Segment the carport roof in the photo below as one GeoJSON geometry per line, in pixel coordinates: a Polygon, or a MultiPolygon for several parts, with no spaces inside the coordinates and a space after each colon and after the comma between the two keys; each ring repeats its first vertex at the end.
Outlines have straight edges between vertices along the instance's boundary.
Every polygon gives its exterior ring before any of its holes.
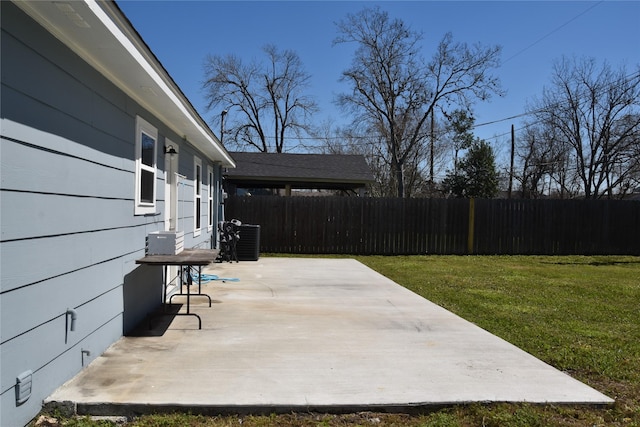
{"type": "Polygon", "coordinates": [[[362,155],[312,154],[231,152],[231,155],[236,162],[236,168],[228,170],[225,177],[228,181],[240,186],[271,187],[289,185],[293,188],[352,188],[363,187],[367,184],[374,182],[374,176],[362,155]]]}

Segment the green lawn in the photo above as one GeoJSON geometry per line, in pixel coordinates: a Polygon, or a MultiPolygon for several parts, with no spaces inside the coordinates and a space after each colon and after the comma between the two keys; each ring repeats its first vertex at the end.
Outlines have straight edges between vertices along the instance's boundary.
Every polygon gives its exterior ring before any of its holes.
{"type": "MultiPolygon", "coordinates": [[[[337,416],[318,414],[295,414],[266,417],[205,417],[181,415],[144,417],[130,422],[127,426],[153,427],[203,426],[524,426],[640,426],[640,257],[610,256],[606,257],[490,256],[413,256],[391,257],[372,256],[356,258],[396,282],[501,337],[613,398],[617,401],[612,407],[600,408],[568,406],[513,404],[479,404],[450,408],[419,416],[380,414],[356,414],[337,416]]],[[[82,420],[65,420],[69,425],[82,426],[110,425],[82,420]]]]}
{"type": "MultiPolygon", "coordinates": [[[[360,261],[413,291],[503,338],[548,363],[617,400],[614,408],[603,410],[544,407],[526,408],[527,415],[539,421],[539,425],[640,425],[640,257],[612,257],[480,256],[411,256],[407,257],[361,257],[360,261]]],[[[526,422],[520,424],[515,422],[495,425],[530,425],[526,422]]]]}

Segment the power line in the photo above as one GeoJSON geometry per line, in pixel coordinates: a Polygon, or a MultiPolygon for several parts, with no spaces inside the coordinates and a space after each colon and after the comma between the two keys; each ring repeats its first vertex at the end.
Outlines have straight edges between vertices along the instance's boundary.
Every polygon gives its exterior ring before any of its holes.
{"type": "MultiPolygon", "coordinates": [[[[548,110],[554,108],[560,108],[568,101],[559,101],[559,102],[527,112],[502,119],[482,123],[474,125],[472,129],[479,127],[502,122],[526,116],[534,115],[548,110]]],[[[627,75],[617,81],[610,84],[602,89],[602,93],[628,83],[633,80],[640,78],[640,72],[627,75]]],[[[540,122],[540,120],[528,124],[515,130],[519,131],[540,122]]],[[[501,134],[488,139],[496,139],[503,136],[510,135],[510,131],[501,134]]]]}
{"type": "MultiPolygon", "coordinates": [[[[604,2],[604,0],[601,0],[594,4],[544,35],[529,45],[507,58],[503,63],[508,62],[546,39],[604,2]]],[[[308,137],[298,137],[292,138],[299,141],[306,140],[318,141],[339,140],[350,140],[352,144],[354,140],[370,139],[377,137],[372,135],[366,136],[358,136],[352,135],[348,137],[336,136],[308,137]]],[[[481,123],[473,125],[471,129],[512,120],[519,118],[537,114],[548,108],[548,107],[522,113],[504,118],[481,123]]],[[[620,85],[640,76],[640,73],[627,76],[621,80],[620,85]]],[[[502,134],[498,135],[486,139],[491,139],[496,140],[501,137],[511,135],[510,130],[502,134]]],[[[536,122],[527,124],[515,130],[519,131],[525,129],[540,122],[537,120],[536,122]]],[[[560,107],[563,102],[558,102],[555,106],[560,107]]],[[[275,139],[277,137],[265,136],[270,139],[275,139]]],[[[619,84],[617,83],[610,86],[610,88],[619,84]]],[[[304,143],[297,146],[304,146],[304,143]]]]}
{"type": "Polygon", "coordinates": [[[604,0],[601,0],[567,21],[551,31],[538,39],[526,47],[517,52],[505,60],[503,64],[508,62],[531,48],[544,40],[579,18],[587,13],[604,2],[604,0]]]}
{"type": "Polygon", "coordinates": [[[525,116],[527,116],[533,114],[533,112],[527,112],[508,117],[501,119],[491,121],[478,124],[475,125],[470,128],[473,129],[484,126],[498,123],[506,121],[511,120],[525,116]]]}
{"type": "MultiPolygon", "coordinates": [[[[473,125],[471,129],[507,121],[522,117],[534,115],[553,108],[560,108],[567,101],[558,101],[560,102],[530,111],[500,119],[473,125]]],[[[298,137],[289,137],[289,139],[300,140],[325,141],[330,140],[346,140],[352,142],[358,140],[381,138],[381,135],[351,135],[347,137],[341,136],[298,137]]],[[[613,88],[620,86],[640,77],[640,72],[639,72],[622,77],[619,81],[614,82],[602,89],[603,93],[613,88]]],[[[501,137],[511,135],[511,130],[506,132],[486,139],[491,139],[496,140],[501,137]]],[[[525,129],[533,125],[540,123],[541,119],[532,123],[525,124],[525,125],[515,130],[518,131],[525,129]]],[[[275,137],[267,135],[266,138],[275,139],[275,137]]],[[[369,141],[367,144],[371,144],[369,141]]]]}
{"type": "MultiPolygon", "coordinates": [[[[519,114],[496,120],[475,124],[471,129],[512,120],[517,118],[534,115],[542,112],[551,108],[560,108],[567,101],[560,101],[554,104],[519,114]]],[[[380,138],[383,136],[370,134],[368,135],[351,135],[347,137],[341,136],[329,136],[307,137],[298,136],[296,137],[287,137],[290,139],[302,141],[306,140],[315,141],[342,140],[350,141],[359,140],[380,138]]],[[[635,79],[640,78],[640,72],[627,75],[605,87],[601,90],[604,92],[616,87],[621,86],[635,79]]],[[[486,139],[496,140],[501,137],[510,135],[510,130],[506,132],[486,139]]],[[[515,130],[518,131],[525,129],[540,122],[540,120],[530,123],[515,130]]],[[[269,139],[277,139],[273,136],[268,135],[264,136],[269,139]]],[[[298,146],[304,146],[302,143],[298,146]]]]}
{"type": "MultiPolygon", "coordinates": [[[[502,63],[503,65],[533,47],[557,32],[579,18],[587,13],[605,1],[601,0],[586,9],[582,12],[575,16],[541,37],[529,45],[512,55],[508,58],[502,63]]],[[[532,114],[532,112],[526,112],[520,114],[505,118],[483,123],[477,124],[472,127],[472,129],[484,126],[498,123],[526,116],[532,114]]]]}

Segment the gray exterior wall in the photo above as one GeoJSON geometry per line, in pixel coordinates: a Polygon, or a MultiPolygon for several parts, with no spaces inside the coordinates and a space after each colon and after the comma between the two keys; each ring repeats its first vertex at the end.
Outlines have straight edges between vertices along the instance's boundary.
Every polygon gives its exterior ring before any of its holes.
{"type": "Polygon", "coordinates": [[[151,231],[164,230],[164,139],[169,138],[180,147],[179,173],[187,177],[181,183],[178,229],[185,231],[185,247],[211,247],[211,235],[207,230],[207,187],[203,186],[201,235],[194,238],[193,155],[200,156],[205,174],[208,164],[215,168],[216,181],[220,179],[220,169],[195,150],[52,36],[13,4],[1,2],[2,35],[1,87],[0,208],[0,339],[1,387],[0,426],[25,425],[40,411],[43,399],[77,373],[138,323],[161,303],[161,268],[135,265],[135,260],[145,256],[145,238],[151,231]],[[149,216],[134,216],[135,164],[135,124],[138,114],[158,129],[157,214],[149,216]],[[15,394],[16,377],[27,369],[33,372],[32,396],[24,403],[18,406],[15,394]],[[70,331],[68,308],[77,312],[76,331],[70,331]],[[90,350],[90,356],[83,355],[82,350],[90,350]]]}

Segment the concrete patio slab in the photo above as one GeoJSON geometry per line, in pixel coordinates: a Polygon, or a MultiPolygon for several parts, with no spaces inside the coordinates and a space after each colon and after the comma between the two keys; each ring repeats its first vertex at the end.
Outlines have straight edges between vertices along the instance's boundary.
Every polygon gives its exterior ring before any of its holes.
{"type": "Polygon", "coordinates": [[[203,272],[240,281],[211,281],[202,287],[214,300],[211,309],[206,298],[193,298],[191,309],[202,317],[202,330],[197,329],[197,318],[189,316],[175,317],[162,335],[155,332],[122,338],[75,377],[52,394],[45,403],[70,406],[81,414],[104,415],[126,415],[167,411],[186,408],[195,413],[263,413],[297,411],[341,412],[370,410],[385,411],[414,411],[418,408],[473,402],[518,402],[607,405],[613,400],[497,337],[411,292],[353,259],[263,258],[255,262],[212,264],[203,272]]]}

